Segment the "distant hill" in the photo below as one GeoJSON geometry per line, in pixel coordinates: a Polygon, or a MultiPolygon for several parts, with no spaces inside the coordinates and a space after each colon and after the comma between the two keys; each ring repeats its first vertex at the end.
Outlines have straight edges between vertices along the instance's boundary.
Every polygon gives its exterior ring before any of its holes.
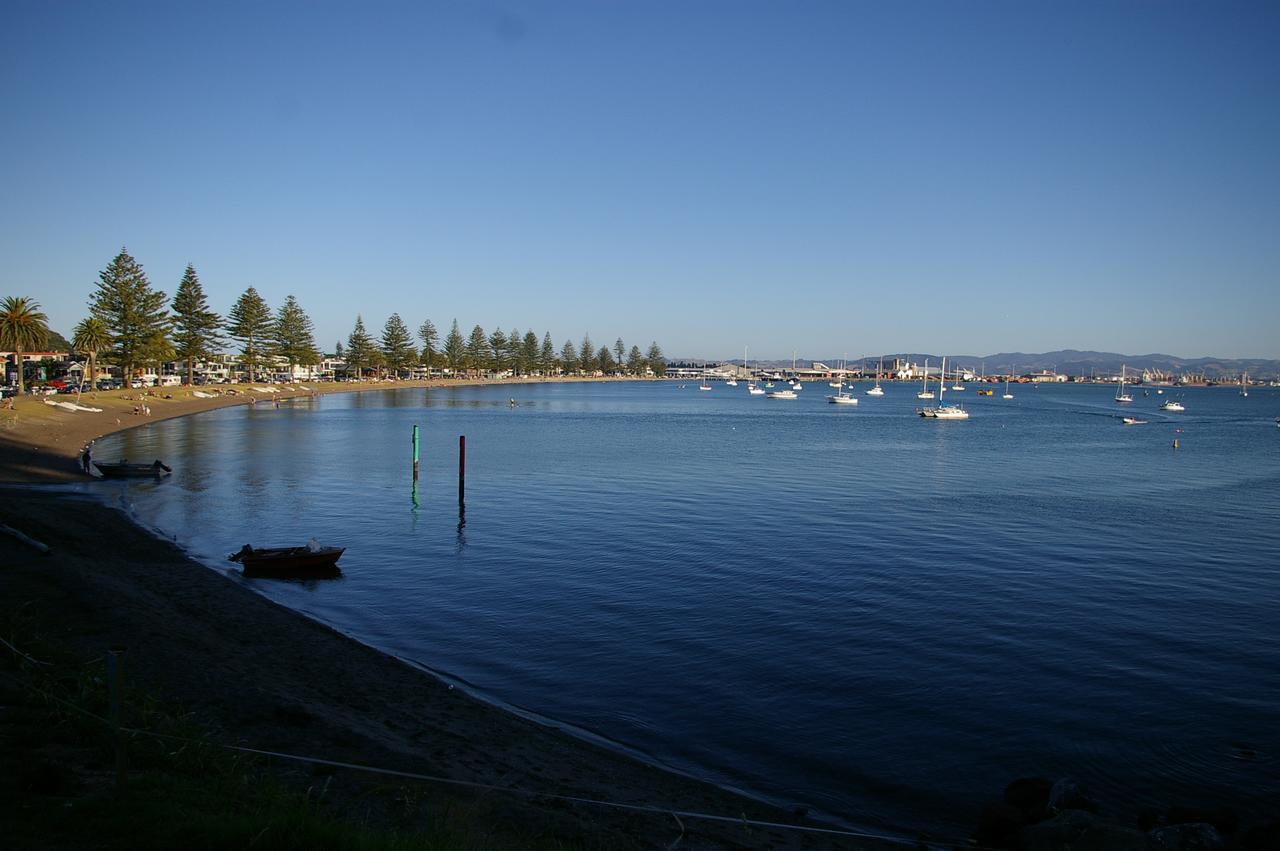
{"type": "MultiPolygon", "coordinates": [[[[1071,376],[1119,374],[1122,365],[1133,371],[1156,370],[1178,376],[1186,374],[1204,375],[1208,379],[1234,378],[1246,370],[1252,378],[1261,379],[1280,378],[1280,359],[1236,359],[1211,357],[1189,358],[1157,353],[1139,355],[1077,350],[1059,350],[1045,353],[1005,352],[983,355],[947,355],[949,362],[976,369],[983,369],[992,374],[1021,373],[1050,370],[1071,376]]],[[[895,358],[920,364],[927,358],[933,366],[941,362],[942,353],[885,353],[884,360],[891,364],[895,358]]],[[[880,355],[850,359],[850,364],[874,369],[880,355]]],[[[759,365],[766,368],[790,368],[791,360],[759,360],[759,365]]],[[[817,359],[831,367],[839,364],[841,357],[817,359]]],[[[809,368],[815,360],[797,359],[797,366],[809,368]]],[[[740,358],[728,362],[742,364],[740,358]]]]}

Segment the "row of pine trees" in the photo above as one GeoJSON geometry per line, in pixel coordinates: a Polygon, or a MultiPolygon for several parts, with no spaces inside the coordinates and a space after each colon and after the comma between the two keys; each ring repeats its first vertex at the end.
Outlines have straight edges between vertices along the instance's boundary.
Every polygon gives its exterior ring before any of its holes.
{"type": "MultiPolygon", "coordinates": [[[[233,340],[250,376],[257,376],[259,367],[280,357],[292,367],[318,364],[324,356],[316,345],[313,322],[293,294],[274,312],[252,286],[240,295],[225,318],[210,309],[195,268],[188,264],[171,302],[165,293],[152,287],[141,265],[124,248],[100,274],[89,304],[89,316],[75,327],[71,347],[90,358],[90,382],[94,382],[99,355],[120,366],[124,376],[133,376],[138,369],[170,361],[186,362],[186,383],[193,383],[195,363],[214,357],[233,340]]],[[[548,331],[540,340],[533,330],[486,333],[479,324],[464,338],[455,319],[443,342],[429,318],[419,326],[416,342],[399,313],[393,313],[377,338],[368,332],[360,315],[345,343],[339,341],[335,352],[357,376],[373,371],[393,374],[420,366],[445,368],[456,373],[509,370],[519,375],[592,374],[665,374],[665,357],[655,341],[643,354],[637,345],[627,349],[621,339],[597,350],[587,334],[578,347],[568,340],[556,351],[548,331]]],[[[30,299],[17,299],[33,312],[35,325],[43,325],[45,317],[30,299]]],[[[0,326],[0,336],[10,336],[0,326]]]]}

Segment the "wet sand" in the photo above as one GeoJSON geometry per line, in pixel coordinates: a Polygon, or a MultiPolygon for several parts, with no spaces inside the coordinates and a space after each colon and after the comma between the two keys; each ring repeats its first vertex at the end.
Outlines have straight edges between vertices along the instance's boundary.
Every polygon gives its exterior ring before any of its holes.
{"type": "MultiPolygon", "coordinates": [[[[120,511],[67,489],[31,485],[83,480],[76,455],[90,439],[151,421],[247,402],[243,395],[205,399],[174,387],[171,399],[147,397],[151,418],[131,414],[139,392],[86,395],[81,404],[105,408],[101,414],[61,411],[31,398],[18,401],[16,421],[0,419],[0,481],[29,483],[0,487],[0,521],[52,546],[53,554],[44,556],[12,537],[0,535],[0,598],[5,608],[25,606],[56,626],[57,638],[91,659],[111,645],[125,646],[128,676],[141,687],[186,707],[223,742],[523,790],[755,820],[829,826],[657,767],[478,700],[413,666],[375,650],[253,593],[233,575],[224,575],[195,563],[176,547],[145,532],[120,511]]],[[[548,799],[427,784],[426,794],[480,808],[485,818],[523,835],[606,848],[668,847],[683,833],[680,848],[855,848],[900,846],[842,837],[618,810],[548,799]]],[[[366,784],[397,782],[341,769],[330,780],[333,800],[348,800],[354,818],[366,784]]],[[[311,385],[275,396],[422,386],[404,381],[388,385],[311,385]]]]}

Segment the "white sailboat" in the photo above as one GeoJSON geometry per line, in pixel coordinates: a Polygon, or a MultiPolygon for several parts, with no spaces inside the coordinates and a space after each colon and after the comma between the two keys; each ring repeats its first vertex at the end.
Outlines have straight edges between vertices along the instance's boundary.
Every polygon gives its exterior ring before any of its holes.
{"type": "MultiPolygon", "coordinates": [[[[958,405],[946,405],[942,401],[945,390],[945,381],[940,379],[938,396],[939,404],[935,407],[928,407],[919,410],[919,415],[926,418],[943,419],[967,419],[969,416],[968,412],[958,405]]],[[[945,376],[945,368],[946,360],[944,356],[942,366],[942,375],[945,376]]]]}
{"type": "Polygon", "coordinates": [[[1007,400],[1014,398],[1014,397],[1010,390],[1010,384],[1011,376],[1006,376],[1006,384],[1005,391],[1002,398],[1007,400]]]}
{"type": "Polygon", "coordinates": [[[1243,372],[1241,378],[1239,395],[1242,397],[1248,397],[1248,391],[1247,372],[1243,372]]]}
{"type": "Polygon", "coordinates": [[[793,349],[793,363],[792,378],[790,382],[791,389],[795,391],[799,391],[803,389],[803,386],[798,377],[796,370],[796,353],[793,349]]]}
{"type": "Polygon", "coordinates": [[[934,399],[934,394],[928,390],[928,358],[925,359],[923,373],[923,381],[922,390],[917,394],[917,398],[922,399],[934,399]]]}
{"type": "MultiPolygon", "coordinates": [[[[826,397],[829,403],[841,405],[858,405],[858,399],[850,394],[844,391],[842,383],[838,382],[830,384],[831,386],[842,388],[837,393],[826,397]]],[[[842,370],[846,367],[842,362],[842,370]]]]}
{"type": "Polygon", "coordinates": [[[765,391],[759,387],[755,381],[750,379],[750,371],[747,359],[747,347],[744,347],[744,368],[747,369],[749,378],[747,386],[749,395],[764,395],[765,391]]]}
{"type": "Polygon", "coordinates": [[[866,391],[866,395],[873,396],[883,396],[884,392],[880,385],[881,374],[883,370],[883,356],[881,356],[877,373],[875,385],[874,387],[866,391]]]}
{"type": "Polygon", "coordinates": [[[966,389],[962,381],[962,373],[960,368],[956,368],[954,382],[950,389],[957,392],[962,391],[966,389]]]}
{"type": "Polygon", "coordinates": [[[844,365],[847,360],[847,351],[843,360],[842,358],[841,373],[841,378],[834,381],[829,381],[827,386],[840,390],[844,385],[845,369],[844,365]]]}
{"type": "Polygon", "coordinates": [[[1133,397],[1125,392],[1124,387],[1126,366],[1122,363],[1122,373],[1115,398],[1115,402],[1120,403],[1129,403],[1133,401],[1133,397]]]}

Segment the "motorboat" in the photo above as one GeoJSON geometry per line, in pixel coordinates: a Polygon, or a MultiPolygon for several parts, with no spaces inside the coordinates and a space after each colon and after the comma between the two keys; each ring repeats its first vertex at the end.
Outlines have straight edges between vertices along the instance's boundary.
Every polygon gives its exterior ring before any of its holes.
{"type": "Polygon", "coordinates": [[[786,389],[781,390],[775,390],[768,393],[766,397],[776,399],[788,399],[793,400],[798,398],[798,394],[792,390],[786,389]]]}
{"type": "Polygon", "coordinates": [[[1123,417],[1121,422],[1125,425],[1143,425],[1148,424],[1148,421],[1138,419],[1134,417],[1123,417]]]}
{"type": "Polygon", "coordinates": [[[242,564],[246,577],[313,578],[341,575],[336,563],[345,551],[344,547],[320,546],[314,540],[305,546],[270,548],[256,548],[246,543],[238,552],[228,555],[228,560],[242,564]]]}
{"type": "Polygon", "coordinates": [[[116,463],[92,462],[104,478],[160,478],[172,472],[172,468],[157,459],[150,464],[130,463],[125,460],[116,463]]]}
{"type": "Polygon", "coordinates": [[[1185,407],[1178,401],[1173,399],[1168,399],[1160,405],[1160,410],[1172,412],[1181,412],[1185,411],[1185,407]]]}

